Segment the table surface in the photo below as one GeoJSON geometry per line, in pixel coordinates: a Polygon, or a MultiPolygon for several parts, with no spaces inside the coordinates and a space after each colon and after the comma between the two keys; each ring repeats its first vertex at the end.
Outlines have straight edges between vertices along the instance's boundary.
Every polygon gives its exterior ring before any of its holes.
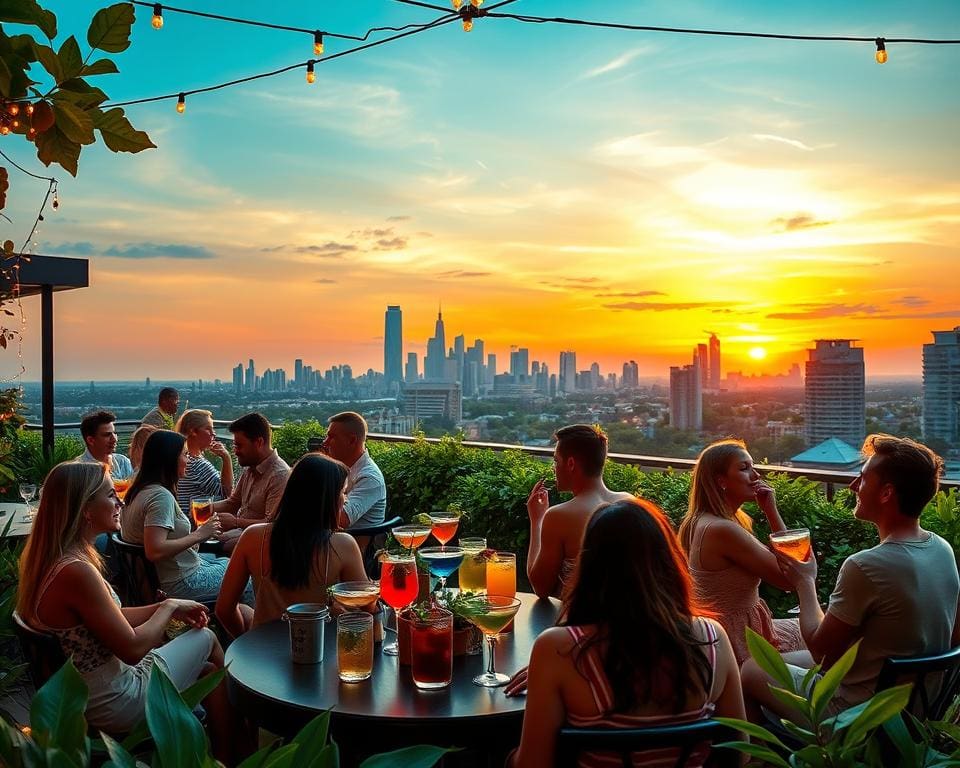
{"type": "MultiPolygon", "coordinates": [[[[399,665],[396,657],[384,655],[379,644],[375,648],[372,678],[359,683],[343,683],[339,680],[336,656],[336,627],[333,621],[326,624],[324,662],[314,665],[299,665],[291,663],[288,626],[278,621],[251,630],[234,641],[227,650],[228,680],[232,695],[243,702],[246,713],[258,721],[257,713],[245,708],[251,705],[259,710],[263,721],[278,721],[288,715],[302,724],[311,716],[332,708],[334,720],[374,719],[401,724],[414,719],[419,727],[434,722],[439,726],[482,717],[505,716],[515,718],[523,713],[525,697],[506,698],[502,688],[491,689],[474,685],[471,678],[485,671],[484,660],[487,654],[454,657],[452,683],[448,688],[432,691],[420,691],[413,683],[409,666],[399,665]]],[[[518,593],[522,603],[517,615],[513,632],[504,634],[497,643],[496,670],[510,675],[527,664],[534,639],[544,630],[555,624],[560,608],[560,602],[552,598],[542,600],[530,593],[518,593]]]]}
{"type": "Polygon", "coordinates": [[[27,518],[27,505],[24,503],[15,503],[0,503],[0,538],[7,537],[11,538],[28,536],[32,529],[33,521],[27,518]],[[6,528],[11,518],[13,514],[13,522],[8,531],[4,534],[6,528]]]}

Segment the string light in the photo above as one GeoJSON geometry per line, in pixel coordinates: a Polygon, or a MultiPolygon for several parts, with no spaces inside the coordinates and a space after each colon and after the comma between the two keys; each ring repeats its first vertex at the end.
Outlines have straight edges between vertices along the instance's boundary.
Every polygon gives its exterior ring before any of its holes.
{"type": "Polygon", "coordinates": [[[319,57],[324,53],[323,33],[318,30],[314,31],[314,55],[319,57]]]}
{"type": "Polygon", "coordinates": [[[885,38],[877,38],[875,42],[877,50],[875,56],[876,62],[879,64],[883,64],[887,62],[888,56],[885,45],[885,38]]]}
{"type": "Polygon", "coordinates": [[[472,31],[473,27],[473,19],[468,16],[464,16],[462,22],[462,27],[464,32],[468,32],[472,31]]]}
{"type": "Polygon", "coordinates": [[[16,116],[19,114],[20,110],[19,104],[15,102],[11,102],[7,107],[7,110],[10,116],[16,116]]]}
{"type": "Polygon", "coordinates": [[[461,7],[462,3],[462,0],[451,0],[451,3],[454,9],[454,10],[459,11],[461,7]]]}
{"type": "Polygon", "coordinates": [[[470,0],[470,4],[462,6],[458,12],[462,21],[462,27],[464,32],[468,32],[472,31],[475,19],[486,13],[479,10],[478,6],[482,0],[470,0]]]}
{"type": "Polygon", "coordinates": [[[181,114],[185,112],[185,93],[182,92],[178,94],[178,99],[176,107],[177,112],[181,114]]]}
{"type": "Polygon", "coordinates": [[[161,4],[157,3],[153,5],[153,11],[152,24],[153,28],[158,30],[162,28],[164,23],[163,16],[163,8],[161,4]]]}
{"type": "Polygon", "coordinates": [[[316,79],[314,68],[314,61],[308,61],[306,68],[306,82],[309,84],[313,84],[316,79]]]}
{"type": "Polygon", "coordinates": [[[483,3],[483,0],[470,0],[471,4],[474,8],[479,8],[482,3],[483,3]]]}

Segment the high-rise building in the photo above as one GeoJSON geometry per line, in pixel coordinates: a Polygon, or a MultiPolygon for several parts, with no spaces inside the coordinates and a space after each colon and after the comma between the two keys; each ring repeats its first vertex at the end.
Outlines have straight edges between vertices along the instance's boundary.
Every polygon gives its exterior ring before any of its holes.
{"type": "Polygon", "coordinates": [[[839,339],[815,340],[815,349],[809,349],[805,369],[805,436],[809,446],[815,446],[831,438],[837,438],[858,449],[865,438],[865,375],[863,349],[853,346],[855,340],[839,339]]]}
{"type": "Polygon", "coordinates": [[[708,388],[710,385],[709,373],[710,375],[709,365],[708,348],[706,343],[699,343],[693,352],[696,359],[696,364],[699,366],[701,374],[701,384],[704,389],[708,388]]]}
{"type": "Polygon", "coordinates": [[[232,375],[233,391],[238,394],[243,390],[244,369],[242,363],[238,363],[233,369],[232,375]]]}
{"type": "Polygon", "coordinates": [[[960,326],[956,326],[952,331],[933,331],[934,343],[923,345],[923,399],[922,434],[924,439],[937,438],[947,441],[954,447],[960,446],[960,326]]]}
{"type": "Polygon", "coordinates": [[[493,388],[495,378],[497,371],[497,361],[496,354],[491,353],[487,355],[486,376],[486,385],[493,388]]]}
{"type": "Polygon", "coordinates": [[[699,363],[685,366],[671,366],[670,371],[670,408],[671,424],[675,429],[689,431],[702,431],[702,381],[699,363]]]}
{"type": "Polygon", "coordinates": [[[427,341],[427,351],[424,361],[424,380],[441,381],[446,380],[446,363],[447,353],[445,339],[445,332],[442,313],[438,311],[438,316],[435,326],[435,335],[427,341]]]}
{"type": "Polygon", "coordinates": [[[295,359],[294,372],[294,381],[296,388],[301,390],[305,389],[303,373],[303,359],[295,359]]]}
{"type": "Polygon", "coordinates": [[[525,348],[518,348],[515,346],[511,347],[510,360],[510,375],[518,382],[525,382],[529,374],[529,349],[525,348]]]}
{"type": "Polygon", "coordinates": [[[621,382],[623,389],[636,389],[639,385],[639,373],[637,361],[631,360],[623,364],[622,382],[621,382]]]}
{"type": "Polygon", "coordinates": [[[571,393],[575,391],[577,387],[576,380],[577,373],[576,362],[576,353],[573,351],[564,351],[560,352],[558,379],[558,392],[567,393],[571,393]]]}
{"type": "Polygon", "coordinates": [[[245,389],[252,392],[256,390],[256,377],[254,359],[249,359],[246,371],[245,384],[245,389]]]}
{"type": "Polygon", "coordinates": [[[709,341],[709,360],[708,371],[709,369],[708,384],[709,388],[713,390],[719,390],[721,379],[721,359],[720,342],[716,334],[711,334],[709,341]]]}
{"type": "Polygon", "coordinates": [[[419,378],[419,373],[418,356],[416,352],[408,352],[404,380],[407,383],[416,383],[419,378]]]}
{"type": "Polygon", "coordinates": [[[462,421],[462,395],[460,385],[455,382],[421,382],[414,384],[405,384],[403,388],[403,413],[417,422],[425,418],[438,417],[452,420],[456,422],[462,421]]]}
{"type": "Polygon", "coordinates": [[[402,381],[403,377],[402,338],[402,312],[399,305],[388,305],[385,314],[384,349],[384,379],[387,387],[402,381]]]}
{"type": "Polygon", "coordinates": [[[453,356],[456,366],[456,371],[455,380],[462,383],[463,379],[465,359],[465,338],[462,333],[454,338],[453,356]]]}

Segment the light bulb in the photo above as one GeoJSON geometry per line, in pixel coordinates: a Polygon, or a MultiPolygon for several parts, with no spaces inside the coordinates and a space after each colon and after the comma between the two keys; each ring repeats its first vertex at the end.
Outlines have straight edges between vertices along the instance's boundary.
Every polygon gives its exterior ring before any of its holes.
{"type": "Polygon", "coordinates": [[[11,125],[13,129],[19,128],[20,125],[19,120],[15,119],[11,120],[11,125]]]}
{"type": "Polygon", "coordinates": [[[55,192],[52,202],[52,206],[55,211],[59,208],[59,199],[56,193],[55,192]]]}
{"type": "Polygon", "coordinates": [[[323,35],[319,30],[314,32],[314,56],[320,56],[324,53],[323,35]]]}
{"type": "Polygon", "coordinates": [[[14,102],[7,105],[7,111],[11,116],[15,116],[19,114],[20,109],[19,104],[14,102]]]}
{"type": "Polygon", "coordinates": [[[177,112],[182,114],[185,110],[185,94],[181,92],[178,96],[178,100],[176,108],[177,112]]]}
{"type": "Polygon", "coordinates": [[[153,9],[152,25],[154,29],[160,29],[163,27],[162,4],[154,4],[153,9]]]}
{"type": "Polygon", "coordinates": [[[4,125],[0,126],[0,134],[4,135],[8,135],[10,132],[10,128],[5,123],[4,125]]]}
{"type": "Polygon", "coordinates": [[[307,63],[306,76],[306,83],[311,84],[315,82],[316,77],[314,69],[314,63],[311,61],[307,63]]]}
{"type": "Polygon", "coordinates": [[[32,116],[34,112],[34,106],[32,103],[28,103],[26,107],[26,112],[28,116],[32,116]]]}
{"type": "Polygon", "coordinates": [[[887,62],[888,58],[888,54],[885,47],[885,42],[884,38],[877,38],[875,42],[877,49],[875,56],[876,62],[879,64],[883,64],[887,62]]]}
{"type": "Polygon", "coordinates": [[[459,11],[460,8],[462,4],[462,0],[451,0],[453,8],[458,11],[459,11]]]}
{"type": "Polygon", "coordinates": [[[470,0],[471,4],[474,8],[479,8],[479,7],[483,2],[483,0],[470,0]]]}
{"type": "Polygon", "coordinates": [[[468,32],[472,31],[473,27],[473,19],[468,17],[463,19],[463,31],[468,32]]]}

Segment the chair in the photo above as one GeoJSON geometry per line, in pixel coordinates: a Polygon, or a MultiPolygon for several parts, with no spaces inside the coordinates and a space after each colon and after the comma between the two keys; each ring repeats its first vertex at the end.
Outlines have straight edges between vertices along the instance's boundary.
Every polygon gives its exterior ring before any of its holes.
{"type": "Polygon", "coordinates": [[[941,720],[952,702],[960,692],[960,645],[942,654],[935,655],[897,658],[888,658],[881,669],[876,688],[876,692],[907,682],[914,683],[906,710],[920,718],[930,720],[941,720]],[[930,687],[937,688],[937,693],[931,697],[930,687]],[[932,678],[935,675],[941,678],[936,683],[932,678]]]}
{"type": "Polygon", "coordinates": [[[26,624],[16,611],[12,613],[14,624],[14,632],[19,642],[23,654],[28,664],[29,673],[34,686],[38,691],[66,662],[66,658],[62,650],[59,640],[54,635],[36,630],[26,624]]]}
{"type": "Polygon", "coordinates": [[[154,603],[160,586],[159,579],[154,564],[146,557],[144,546],[123,541],[118,533],[112,533],[111,542],[118,554],[119,566],[118,572],[119,588],[123,604],[129,606],[142,606],[154,603]]]}
{"type": "MultiPolygon", "coordinates": [[[[619,753],[624,768],[632,767],[632,753],[641,751],[671,747],[678,749],[678,755],[673,768],[683,768],[696,748],[705,743],[736,740],[740,738],[735,730],[712,719],[705,719],[684,724],[632,729],[604,728],[561,728],[556,743],[555,765],[561,768],[572,768],[576,766],[581,752],[612,752],[619,753]]],[[[738,753],[725,749],[711,753],[712,764],[720,766],[734,766],[738,764],[738,753]]]]}
{"type": "Polygon", "coordinates": [[[379,564],[375,557],[377,550],[382,546],[386,533],[394,527],[402,524],[403,520],[399,516],[395,516],[390,519],[378,524],[366,526],[353,526],[346,531],[355,537],[361,549],[365,570],[369,578],[375,580],[379,578],[379,564]]]}

